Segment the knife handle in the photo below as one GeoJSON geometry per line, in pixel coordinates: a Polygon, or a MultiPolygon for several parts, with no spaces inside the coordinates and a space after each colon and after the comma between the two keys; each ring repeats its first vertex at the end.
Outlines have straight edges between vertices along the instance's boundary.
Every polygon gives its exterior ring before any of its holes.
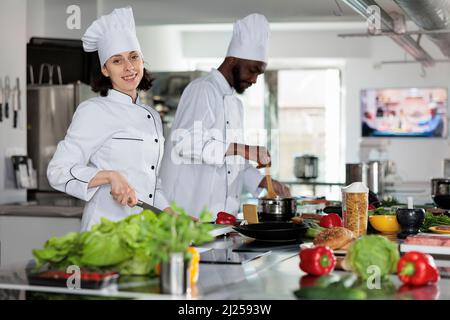
{"type": "Polygon", "coordinates": [[[5,115],[4,113],[5,118],[9,118],[9,104],[7,101],[5,104],[5,115]]]}
{"type": "Polygon", "coordinates": [[[13,128],[17,128],[18,113],[15,109],[13,112],[13,128]]]}
{"type": "Polygon", "coordinates": [[[3,120],[3,103],[0,103],[0,122],[4,121],[3,120]]]}

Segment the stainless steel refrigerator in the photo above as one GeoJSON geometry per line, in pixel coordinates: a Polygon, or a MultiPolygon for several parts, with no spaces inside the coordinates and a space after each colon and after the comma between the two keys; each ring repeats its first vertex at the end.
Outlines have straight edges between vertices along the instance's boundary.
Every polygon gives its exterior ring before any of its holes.
{"type": "Polygon", "coordinates": [[[75,84],[57,85],[50,84],[28,85],[27,90],[27,138],[28,154],[31,158],[37,173],[37,191],[55,191],[49,184],[46,175],[47,166],[53,155],[56,150],[58,142],[64,138],[71,121],[76,108],[81,102],[98,95],[91,91],[90,86],[80,82],[75,84]]]}

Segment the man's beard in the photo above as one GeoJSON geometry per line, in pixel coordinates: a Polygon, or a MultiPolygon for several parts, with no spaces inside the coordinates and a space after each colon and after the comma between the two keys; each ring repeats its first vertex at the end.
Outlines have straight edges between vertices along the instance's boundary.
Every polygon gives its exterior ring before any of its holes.
{"type": "Polygon", "coordinates": [[[241,69],[239,65],[235,65],[232,69],[233,81],[233,87],[236,91],[237,93],[241,94],[246,90],[244,89],[247,89],[242,86],[241,73],[241,69]]]}

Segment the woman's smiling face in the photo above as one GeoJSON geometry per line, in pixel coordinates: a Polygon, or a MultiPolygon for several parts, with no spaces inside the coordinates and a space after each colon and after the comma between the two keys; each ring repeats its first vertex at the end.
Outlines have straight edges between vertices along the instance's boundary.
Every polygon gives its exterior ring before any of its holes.
{"type": "Polygon", "coordinates": [[[143,76],[144,66],[142,57],[139,51],[127,51],[110,57],[102,68],[103,75],[110,78],[113,88],[129,95],[135,97],[137,88],[143,76]]]}

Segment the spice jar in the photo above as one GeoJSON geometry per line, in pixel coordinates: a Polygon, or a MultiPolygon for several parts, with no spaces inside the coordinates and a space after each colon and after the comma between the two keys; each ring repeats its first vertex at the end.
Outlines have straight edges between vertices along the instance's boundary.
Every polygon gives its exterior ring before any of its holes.
{"type": "Polygon", "coordinates": [[[367,230],[368,216],[368,198],[369,190],[364,183],[360,182],[355,182],[346,187],[342,188],[342,207],[344,226],[346,228],[353,232],[356,237],[359,237],[366,234],[367,230]]]}

